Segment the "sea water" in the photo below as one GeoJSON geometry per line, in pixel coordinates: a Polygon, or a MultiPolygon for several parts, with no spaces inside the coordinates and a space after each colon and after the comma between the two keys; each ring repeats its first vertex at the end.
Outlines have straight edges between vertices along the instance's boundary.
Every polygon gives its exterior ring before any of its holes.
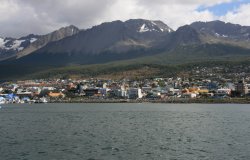
{"type": "Polygon", "coordinates": [[[125,103],[123,104],[23,104],[3,105],[0,111],[0,160],[12,160],[16,159],[25,160],[50,160],[54,159],[63,160],[124,160],[164,160],[168,159],[187,160],[234,160],[232,159],[246,160],[250,160],[250,105],[238,104],[150,104],[152,103],[132,104],[125,103]]]}

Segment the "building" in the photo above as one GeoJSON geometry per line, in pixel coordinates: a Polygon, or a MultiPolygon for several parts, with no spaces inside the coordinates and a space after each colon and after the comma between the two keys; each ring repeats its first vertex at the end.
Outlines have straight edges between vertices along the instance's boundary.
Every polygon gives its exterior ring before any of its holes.
{"type": "Polygon", "coordinates": [[[184,98],[196,98],[197,96],[197,94],[193,93],[183,93],[182,96],[184,98]]]}
{"type": "Polygon", "coordinates": [[[236,85],[236,91],[240,93],[242,95],[244,95],[248,93],[248,88],[244,79],[240,80],[236,85]]]}
{"type": "Polygon", "coordinates": [[[61,92],[50,92],[49,91],[48,96],[54,98],[59,98],[59,97],[63,98],[66,96],[61,92]]]}
{"type": "Polygon", "coordinates": [[[98,94],[98,92],[99,94],[98,89],[93,88],[89,88],[84,90],[85,96],[86,96],[90,97],[98,94]]]}
{"type": "Polygon", "coordinates": [[[142,98],[143,97],[142,90],[139,88],[129,88],[127,92],[128,97],[129,99],[133,99],[142,98]]]}
{"type": "Polygon", "coordinates": [[[220,94],[231,95],[231,92],[232,90],[228,88],[221,88],[217,90],[217,93],[220,94]]]}
{"type": "Polygon", "coordinates": [[[127,91],[122,89],[114,89],[113,92],[114,90],[114,94],[116,97],[125,98],[127,97],[127,91]]]}
{"type": "Polygon", "coordinates": [[[29,91],[22,89],[18,89],[16,95],[22,98],[25,97],[29,97],[30,99],[33,95],[33,93],[29,91]]]}

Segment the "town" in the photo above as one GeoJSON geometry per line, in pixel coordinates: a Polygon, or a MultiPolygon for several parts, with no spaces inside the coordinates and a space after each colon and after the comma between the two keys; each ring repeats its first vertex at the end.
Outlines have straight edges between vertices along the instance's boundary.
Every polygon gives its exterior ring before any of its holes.
{"type": "Polygon", "coordinates": [[[0,104],[13,103],[31,103],[64,102],[111,102],[192,102],[202,102],[206,103],[213,102],[223,102],[227,103],[231,102],[244,103],[249,103],[250,93],[250,75],[238,69],[230,69],[230,70],[225,67],[214,67],[210,68],[204,67],[197,67],[184,74],[180,74],[175,77],[136,79],[125,78],[117,80],[96,78],[76,79],[49,79],[27,80],[12,82],[5,82],[0,85],[0,104]]]}

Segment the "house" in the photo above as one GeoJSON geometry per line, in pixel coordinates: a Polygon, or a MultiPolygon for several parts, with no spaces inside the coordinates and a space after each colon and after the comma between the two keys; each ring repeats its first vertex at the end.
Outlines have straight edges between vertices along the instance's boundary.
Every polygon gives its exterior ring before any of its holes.
{"type": "Polygon", "coordinates": [[[142,91],[145,93],[148,93],[153,89],[149,86],[144,86],[146,87],[142,87],[142,91]]]}
{"type": "Polygon", "coordinates": [[[181,90],[180,89],[172,88],[168,88],[168,91],[169,95],[180,95],[181,94],[181,90]]]}
{"type": "Polygon", "coordinates": [[[92,88],[88,88],[90,89],[85,89],[84,92],[86,96],[93,96],[99,93],[98,90],[99,89],[92,88]]]}
{"type": "Polygon", "coordinates": [[[99,88],[98,91],[98,93],[102,95],[103,96],[107,96],[107,93],[109,89],[105,88],[99,88]]]}
{"type": "Polygon", "coordinates": [[[246,85],[247,93],[250,93],[250,84],[248,82],[246,85]]]}
{"type": "Polygon", "coordinates": [[[199,89],[198,92],[200,94],[208,94],[209,92],[209,90],[207,89],[199,89]]]}
{"type": "Polygon", "coordinates": [[[220,94],[230,95],[232,90],[228,88],[221,88],[217,90],[217,93],[220,94]]]}
{"type": "Polygon", "coordinates": [[[29,97],[30,99],[33,95],[33,93],[24,89],[18,89],[16,93],[16,95],[22,98],[25,97],[29,97]]]}
{"type": "Polygon", "coordinates": [[[114,94],[116,97],[120,97],[125,98],[129,95],[127,95],[127,90],[123,89],[114,89],[113,92],[114,90],[114,94]]]}
{"type": "Polygon", "coordinates": [[[193,93],[183,93],[182,96],[184,98],[196,98],[197,96],[197,94],[193,93]]]}
{"type": "Polygon", "coordinates": [[[64,98],[65,96],[66,95],[61,92],[49,92],[48,95],[49,97],[54,98],[60,98],[58,97],[64,98]]]}

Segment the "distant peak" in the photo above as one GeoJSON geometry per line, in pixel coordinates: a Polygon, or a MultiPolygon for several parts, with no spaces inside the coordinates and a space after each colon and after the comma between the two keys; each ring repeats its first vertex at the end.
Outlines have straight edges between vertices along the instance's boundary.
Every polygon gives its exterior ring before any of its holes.
{"type": "Polygon", "coordinates": [[[148,21],[150,20],[143,19],[137,18],[139,19],[129,19],[124,22],[138,21],[148,21]]]}
{"type": "Polygon", "coordinates": [[[147,32],[171,32],[174,30],[172,29],[167,25],[163,22],[158,20],[154,20],[138,19],[131,19],[124,22],[124,23],[130,26],[132,26],[136,27],[138,32],[142,33],[147,32]]]}
{"type": "MultiPolygon", "coordinates": [[[[197,26],[204,25],[230,25],[237,26],[241,26],[241,25],[228,22],[226,22],[219,20],[215,20],[213,21],[207,21],[203,22],[205,21],[200,21],[194,22],[190,25],[193,26],[199,25],[197,26]]],[[[244,27],[243,25],[242,27],[244,27]]]]}
{"type": "Polygon", "coordinates": [[[68,25],[70,26],[63,27],[58,30],[62,30],[69,29],[74,29],[79,30],[78,27],[77,27],[73,25],[68,25]]]}
{"type": "Polygon", "coordinates": [[[66,27],[73,28],[79,28],[73,25],[69,25],[69,26],[66,27]]]}
{"type": "Polygon", "coordinates": [[[197,21],[192,23],[192,24],[197,23],[205,23],[203,24],[210,23],[226,23],[224,22],[219,20],[215,20],[213,21],[197,21]]]}
{"type": "Polygon", "coordinates": [[[20,40],[23,39],[29,39],[39,37],[38,35],[33,34],[29,34],[29,35],[19,38],[20,40]]]}
{"type": "Polygon", "coordinates": [[[190,31],[194,31],[196,30],[189,25],[185,25],[180,27],[175,31],[178,32],[183,32],[190,31]]]}
{"type": "MultiPolygon", "coordinates": [[[[119,20],[115,20],[115,21],[108,22],[104,22],[99,25],[106,25],[118,23],[123,23],[123,22],[119,20]]],[[[97,26],[98,26],[98,25],[97,24],[97,26]]],[[[94,27],[95,27],[95,26],[94,25],[94,27]]]]}
{"type": "Polygon", "coordinates": [[[140,19],[130,19],[126,21],[123,22],[126,23],[152,23],[156,25],[155,23],[160,23],[166,25],[165,23],[159,20],[154,20],[140,19]]]}

